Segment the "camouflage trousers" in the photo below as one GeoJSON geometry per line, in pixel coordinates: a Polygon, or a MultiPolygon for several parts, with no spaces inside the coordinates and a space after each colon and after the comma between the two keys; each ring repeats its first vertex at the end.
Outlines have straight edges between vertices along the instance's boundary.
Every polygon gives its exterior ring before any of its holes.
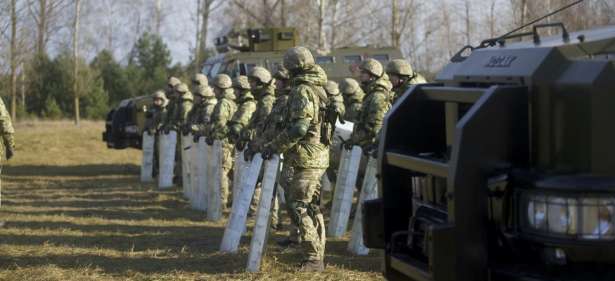
{"type": "Polygon", "coordinates": [[[324,219],[320,209],[320,192],[321,187],[320,182],[325,170],[317,168],[302,168],[294,167],[293,176],[288,189],[289,196],[288,196],[291,212],[291,216],[297,223],[301,240],[301,246],[303,251],[304,259],[314,261],[323,261],[326,241],[324,219]]]}
{"type": "Polygon", "coordinates": [[[229,201],[230,195],[230,189],[232,173],[231,172],[234,162],[234,148],[233,144],[229,143],[228,141],[224,141],[222,145],[222,166],[223,168],[221,182],[221,188],[220,193],[221,197],[221,201],[223,209],[226,209],[229,201]]]}

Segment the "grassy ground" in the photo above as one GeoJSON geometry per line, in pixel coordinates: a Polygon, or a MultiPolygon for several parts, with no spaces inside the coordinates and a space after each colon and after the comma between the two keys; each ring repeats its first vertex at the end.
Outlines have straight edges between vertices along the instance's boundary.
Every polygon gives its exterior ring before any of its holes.
{"type": "MultiPolygon", "coordinates": [[[[226,222],[214,223],[205,222],[202,213],[190,209],[178,191],[158,192],[151,187],[138,182],[140,151],[133,150],[111,151],[100,139],[104,123],[86,122],[77,128],[69,122],[18,123],[16,137],[18,145],[16,157],[3,167],[1,221],[7,222],[0,230],[0,280],[380,280],[380,260],[376,255],[356,257],[345,252],[347,239],[329,241],[327,245],[326,270],[323,274],[304,274],[296,272],[296,264],[300,259],[295,250],[280,248],[270,241],[261,273],[251,274],[244,271],[247,260],[249,237],[244,237],[238,254],[224,254],[217,252],[226,222]]],[[[272,240],[282,237],[285,233],[281,232],[273,234],[272,240]]]]}

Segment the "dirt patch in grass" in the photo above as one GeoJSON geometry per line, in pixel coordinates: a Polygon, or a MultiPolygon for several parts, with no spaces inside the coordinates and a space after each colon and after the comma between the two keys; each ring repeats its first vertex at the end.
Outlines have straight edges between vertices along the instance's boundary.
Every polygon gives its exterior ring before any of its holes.
{"type": "Polygon", "coordinates": [[[222,254],[217,251],[223,234],[225,222],[213,223],[204,221],[204,213],[190,209],[178,190],[158,192],[152,186],[140,184],[138,178],[140,150],[109,150],[101,140],[104,122],[84,122],[77,128],[70,122],[32,122],[16,124],[17,156],[3,167],[2,188],[2,205],[0,209],[0,220],[6,223],[0,229],[0,280],[251,280],[380,280],[380,259],[376,253],[366,257],[351,256],[346,250],[347,239],[329,241],[327,245],[326,272],[319,274],[306,274],[295,272],[300,258],[296,250],[279,248],[273,241],[284,236],[285,232],[273,233],[260,273],[245,273],[250,233],[243,238],[238,254],[222,254]]]}

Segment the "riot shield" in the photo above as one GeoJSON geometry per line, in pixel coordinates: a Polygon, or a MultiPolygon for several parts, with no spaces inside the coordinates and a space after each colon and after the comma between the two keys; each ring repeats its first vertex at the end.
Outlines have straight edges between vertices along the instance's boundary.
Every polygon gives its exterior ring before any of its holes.
{"type": "Polygon", "coordinates": [[[358,255],[365,255],[369,254],[369,249],[364,245],[363,241],[362,206],[365,201],[378,198],[377,181],[376,175],[377,171],[377,159],[370,157],[368,163],[365,176],[363,182],[362,187],[353,222],[351,236],[348,246],[348,250],[352,253],[358,255]]]}
{"type": "Polygon", "coordinates": [[[208,156],[207,190],[208,194],[207,209],[207,220],[214,221],[220,220],[222,216],[222,204],[221,191],[222,177],[224,176],[223,163],[222,141],[216,140],[212,146],[208,148],[211,152],[208,156]]]}
{"type": "Polygon", "coordinates": [[[192,189],[191,184],[192,184],[190,175],[191,173],[191,159],[190,154],[191,148],[194,143],[192,134],[188,134],[186,135],[182,135],[181,139],[181,143],[182,175],[182,188],[183,194],[185,198],[189,198],[192,189]]]}
{"type": "Polygon", "coordinates": [[[142,161],[140,175],[141,182],[147,183],[154,181],[153,174],[154,157],[155,149],[155,141],[156,135],[151,135],[144,131],[142,138],[142,161]]]}
{"type": "Polygon", "coordinates": [[[346,231],[352,205],[352,201],[356,183],[362,153],[360,146],[353,146],[352,150],[343,149],[337,178],[328,230],[330,237],[338,238],[342,236],[346,231]]]}
{"type": "Polygon", "coordinates": [[[160,134],[159,138],[160,142],[159,157],[159,170],[158,187],[161,189],[167,189],[173,187],[173,182],[175,159],[176,148],[177,140],[177,131],[171,131],[167,134],[160,134]]]}
{"type": "Polygon", "coordinates": [[[222,242],[220,247],[220,251],[225,252],[236,252],[238,248],[240,240],[245,228],[248,212],[263,161],[260,153],[255,155],[251,162],[246,162],[248,165],[243,173],[245,177],[242,181],[241,185],[236,190],[237,194],[233,202],[230,217],[225,230],[222,242]]]}
{"type": "Polygon", "coordinates": [[[256,221],[250,246],[250,250],[247,267],[247,271],[251,272],[255,272],[259,271],[263,253],[265,249],[267,235],[269,229],[271,205],[274,194],[274,190],[280,162],[280,159],[278,155],[274,155],[271,159],[265,162],[265,168],[262,183],[262,187],[261,197],[259,201],[259,206],[257,213],[256,221]]]}

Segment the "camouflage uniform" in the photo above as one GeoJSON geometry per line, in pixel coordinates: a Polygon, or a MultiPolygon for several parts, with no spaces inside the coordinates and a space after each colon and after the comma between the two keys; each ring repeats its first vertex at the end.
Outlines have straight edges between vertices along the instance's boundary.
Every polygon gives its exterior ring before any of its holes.
{"type": "Polygon", "coordinates": [[[341,81],[339,86],[342,93],[346,111],[343,119],[354,123],[357,122],[360,112],[362,106],[362,102],[365,94],[357,81],[351,78],[346,78],[341,81]]]}
{"type": "MultiPolygon", "coordinates": [[[[14,132],[15,132],[12,123],[10,115],[7,110],[1,98],[0,101],[0,132],[1,136],[0,140],[2,147],[0,150],[0,158],[5,157],[8,161],[13,157],[15,149],[14,132]]],[[[1,204],[1,196],[0,198],[0,206],[1,204]]]]}
{"type": "Polygon", "coordinates": [[[230,173],[233,166],[233,154],[234,150],[233,145],[230,141],[229,136],[229,130],[228,123],[237,110],[237,106],[235,103],[235,97],[231,79],[228,75],[220,74],[214,80],[213,85],[218,92],[216,92],[218,102],[215,107],[212,116],[211,124],[208,131],[208,144],[213,144],[213,139],[222,141],[222,147],[223,161],[222,166],[224,175],[221,180],[221,200],[223,208],[226,208],[229,199],[230,173]]]}
{"type": "Polygon", "coordinates": [[[328,108],[332,112],[328,114],[333,114],[336,116],[328,119],[333,120],[339,118],[341,122],[343,122],[342,118],[345,114],[346,110],[344,102],[344,98],[340,92],[338,83],[334,81],[328,81],[325,87],[324,87],[328,97],[329,101],[328,108]]]}
{"type": "Polygon", "coordinates": [[[364,153],[368,153],[372,151],[377,140],[378,135],[382,126],[386,112],[390,109],[390,91],[392,87],[387,75],[382,72],[382,67],[378,61],[371,59],[367,59],[362,65],[362,71],[369,71],[373,78],[372,80],[364,82],[365,92],[366,92],[358,119],[351,136],[351,140],[348,142],[347,147],[354,145],[358,145],[362,147],[364,153]]]}
{"type": "Polygon", "coordinates": [[[320,208],[320,181],[329,163],[329,147],[321,142],[321,129],[324,116],[321,112],[326,106],[326,95],[323,88],[327,80],[326,74],[318,70],[310,51],[302,47],[297,47],[287,50],[284,59],[284,65],[292,74],[292,88],[288,102],[288,111],[284,120],[286,124],[283,130],[270,142],[265,145],[263,153],[266,159],[271,153],[283,153],[285,157],[285,164],[293,168],[293,174],[288,191],[292,212],[291,216],[299,228],[302,240],[301,244],[305,261],[302,269],[313,271],[322,271],[324,267],[323,261],[326,237],[324,221],[320,208]]]}
{"type": "Polygon", "coordinates": [[[230,120],[229,125],[231,141],[234,142],[239,150],[243,150],[246,144],[247,143],[240,139],[243,131],[252,119],[257,108],[257,104],[250,87],[247,76],[239,76],[233,80],[233,85],[237,98],[238,109],[230,120]]]}
{"type": "Polygon", "coordinates": [[[407,61],[400,59],[395,59],[390,62],[387,66],[386,71],[389,76],[395,75],[399,77],[402,82],[397,85],[393,85],[394,96],[393,96],[392,104],[403,95],[408,89],[414,85],[419,84],[427,83],[424,77],[420,74],[414,71],[411,66],[407,61]]]}
{"type": "Polygon", "coordinates": [[[158,135],[163,125],[164,120],[166,120],[167,109],[168,101],[164,92],[162,91],[157,91],[152,95],[152,99],[162,99],[162,104],[159,106],[153,103],[151,107],[147,109],[144,129],[144,133],[148,133],[150,135],[156,135],[154,139],[153,169],[152,175],[156,176],[158,173],[158,150],[159,140],[158,135]]]}
{"type": "MultiPolygon", "coordinates": [[[[243,131],[241,138],[243,143],[248,143],[248,147],[244,153],[246,159],[251,159],[255,153],[261,150],[260,146],[261,146],[258,136],[262,135],[264,131],[265,123],[272,110],[275,100],[275,81],[268,70],[262,67],[254,67],[248,75],[250,83],[258,101],[257,104],[256,111],[249,123],[243,131]]],[[[258,207],[259,200],[261,195],[261,191],[260,184],[258,184],[253,195],[252,202],[250,209],[251,213],[255,213],[258,207]]]]}
{"type": "Polygon", "coordinates": [[[165,94],[168,100],[166,110],[167,108],[167,113],[163,121],[163,130],[167,131],[173,129],[172,127],[173,117],[175,114],[177,106],[178,95],[175,91],[175,87],[182,83],[178,78],[173,77],[169,77],[167,84],[167,89],[165,90],[165,94]]]}
{"type": "Polygon", "coordinates": [[[188,119],[188,126],[190,131],[196,139],[200,136],[204,136],[207,126],[210,122],[212,113],[217,101],[212,89],[208,85],[207,77],[202,74],[197,74],[193,79],[193,91],[195,95],[195,103],[188,119]]]}

